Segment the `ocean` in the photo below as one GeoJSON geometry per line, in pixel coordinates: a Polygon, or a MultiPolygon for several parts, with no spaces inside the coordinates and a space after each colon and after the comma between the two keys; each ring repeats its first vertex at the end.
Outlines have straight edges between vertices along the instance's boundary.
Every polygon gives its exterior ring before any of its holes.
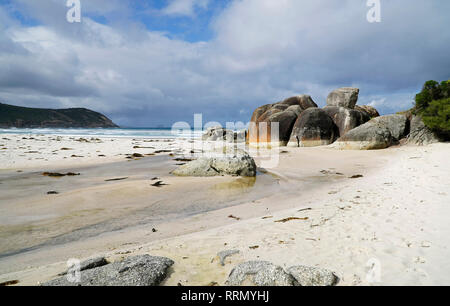
{"type": "Polygon", "coordinates": [[[180,137],[185,138],[197,138],[202,135],[202,131],[192,130],[173,130],[170,128],[10,128],[8,129],[0,129],[0,134],[38,135],[72,136],[110,137],[126,137],[149,138],[176,138],[180,137]]]}

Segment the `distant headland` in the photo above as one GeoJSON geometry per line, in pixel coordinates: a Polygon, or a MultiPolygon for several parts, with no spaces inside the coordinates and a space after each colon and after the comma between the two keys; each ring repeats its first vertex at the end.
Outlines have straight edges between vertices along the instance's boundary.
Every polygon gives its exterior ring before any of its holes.
{"type": "Polygon", "coordinates": [[[85,108],[53,109],[32,108],[9,105],[0,103],[0,128],[10,128],[14,127],[19,128],[115,128],[119,127],[108,118],[102,114],[85,108]]]}

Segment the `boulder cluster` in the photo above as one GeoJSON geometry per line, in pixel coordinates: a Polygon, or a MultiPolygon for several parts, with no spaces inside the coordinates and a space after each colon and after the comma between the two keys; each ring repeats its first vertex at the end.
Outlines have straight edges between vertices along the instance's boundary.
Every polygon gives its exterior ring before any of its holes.
{"type": "Polygon", "coordinates": [[[335,90],[328,95],[327,104],[324,108],[319,108],[309,95],[301,95],[289,98],[280,102],[259,107],[253,113],[247,136],[247,144],[254,146],[261,146],[274,145],[300,147],[307,147],[329,145],[339,149],[355,149],[366,150],[386,148],[397,143],[403,138],[408,137],[410,143],[417,144],[424,144],[437,141],[430,131],[425,128],[420,118],[405,115],[405,114],[380,116],[376,109],[368,105],[358,106],[359,89],[346,87],[335,90]],[[278,136],[272,131],[274,128],[278,128],[278,136]]]}
{"type": "MultiPolygon", "coordinates": [[[[58,275],[60,277],[42,284],[42,286],[155,286],[162,285],[170,273],[171,267],[176,263],[169,258],[153,256],[145,254],[126,258],[120,261],[110,263],[103,257],[94,258],[80,263],[78,280],[74,271],[68,270],[58,275]]],[[[340,279],[334,272],[322,268],[299,265],[290,267],[285,270],[281,267],[266,261],[248,261],[239,264],[232,269],[224,285],[231,286],[241,286],[245,285],[258,286],[336,286],[340,279]]],[[[225,266],[224,258],[240,252],[238,250],[219,251],[221,266],[225,266]]]]}
{"type": "Polygon", "coordinates": [[[231,272],[226,282],[226,285],[231,286],[336,286],[340,279],[331,271],[325,269],[300,265],[298,266],[292,266],[285,270],[280,266],[278,266],[266,261],[249,261],[237,265],[231,272]]]}

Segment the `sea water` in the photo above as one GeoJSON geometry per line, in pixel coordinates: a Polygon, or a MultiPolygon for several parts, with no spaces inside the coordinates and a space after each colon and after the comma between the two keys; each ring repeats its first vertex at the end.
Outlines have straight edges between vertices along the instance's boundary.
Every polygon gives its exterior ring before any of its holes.
{"type": "Polygon", "coordinates": [[[36,135],[74,136],[108,137],[127,137],[150,138],[160,139],[175,138],[199,138],[203,132],[199,130],[180,130],[168,128],[9,128],[7,129],[0,129],[0,134],[36,135]]]}

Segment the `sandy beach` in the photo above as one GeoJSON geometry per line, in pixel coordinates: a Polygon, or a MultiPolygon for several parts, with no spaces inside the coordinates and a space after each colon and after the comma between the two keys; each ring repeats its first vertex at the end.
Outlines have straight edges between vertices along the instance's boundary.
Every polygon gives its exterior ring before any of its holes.
{"type": "MultiPolygon", "coordinates": [[[[232,268],[239,263],[254,259],[271,261],[283,267],[302,264],[330,269],[340,277],[339,285],[448,285],[450,264],[448,245],[450,226],[447,221],[450,210],[450,167],[447,162],[450,151],[450,143],[440,143],[427,146],[398,146],[376,151],[341,151],[327,147],[305,148],[282,148],[278,165],[269,169],[260,169],[256,179],[232,177],[200,178],[181,178],[170,174],[181,162],[177,158],[189,156],[192,141],[175,139],[104,138],[39,135],[30,136],[2,134],[0,140],[0,282],[19,280],[18,285],[35,285],[52,279],[66,268],[68,258],[86,259],[102,255],[113,261],[140,253],[171,258],[176,262],[163,285],[223,285],[232,268]],[[220,265],[216,256],[219,251],[239,249],[239,254],[229,257],[224,267],[220,265]],[[42,176],[43,172],[75,173],[80,175],[57,178],[42,176]],[[375,281],[366,276],[375,269],[381,272],[375,281]],[[151,186],[156,178],[164,183],[159,187],[151,186]]],[[[256,162],[259,167],[262,162],[256,157],[256,162]]]]}

